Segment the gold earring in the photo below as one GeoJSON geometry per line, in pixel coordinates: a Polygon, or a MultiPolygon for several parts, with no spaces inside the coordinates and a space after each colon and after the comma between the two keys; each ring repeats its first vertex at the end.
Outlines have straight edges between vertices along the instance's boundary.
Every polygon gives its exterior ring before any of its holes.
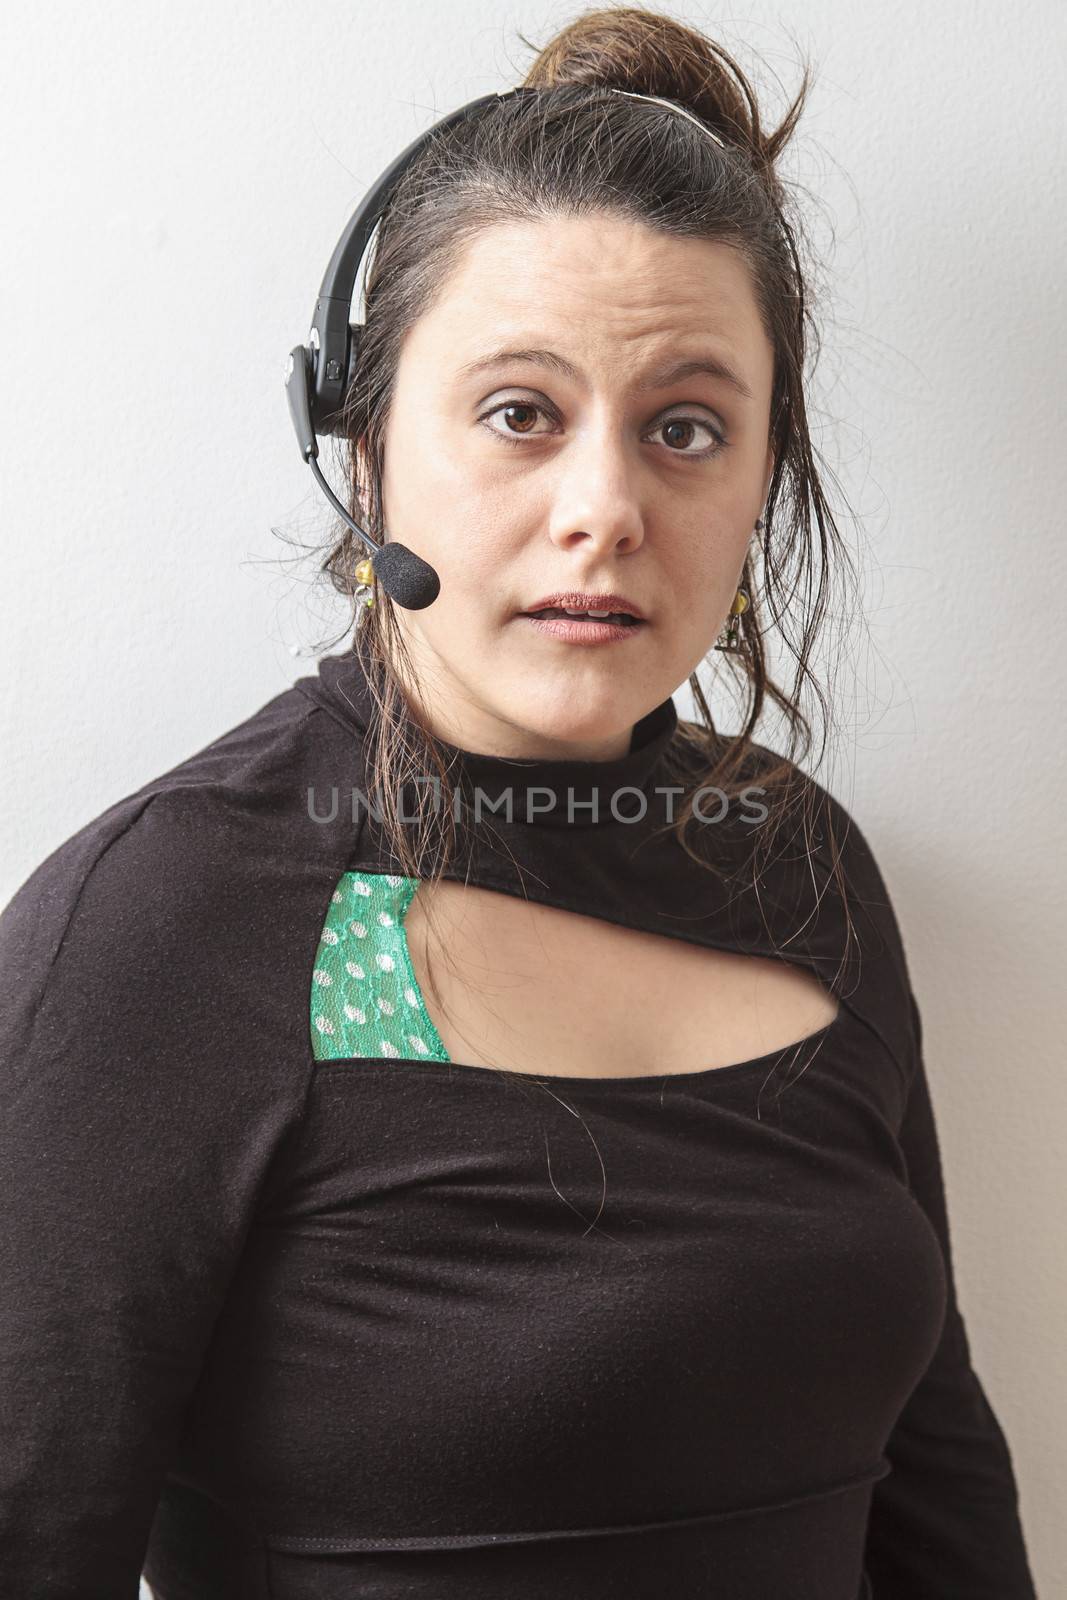
{"type": "Polygon", "coordinates": [[[714,648],[725,652],[740,653],[740,617],[749,606],[749,597],[744,589],[738,588],[729,612],[727,621],[714,648]]]}
{"type": "MultiPolygon", "coordinates": [[[[739,587],[730,608],[726,623],[714,648],[729,653],[740,653],[741,648],[740,637],[740,617],[749,607],[750,597],[744,589],[739,587]]],[[[755,525],[756,531],[762,531],[764,527],[763,519],[758,519],[755,525]]]]}
{"type": "Polygon", "coordinates": [[[355,599],[361,608],[360,615],[375,605],[374,590],[375,576],[371,558],[365,558],[356,564],[354,571],[358,586],[355,591],[355,599]]]}

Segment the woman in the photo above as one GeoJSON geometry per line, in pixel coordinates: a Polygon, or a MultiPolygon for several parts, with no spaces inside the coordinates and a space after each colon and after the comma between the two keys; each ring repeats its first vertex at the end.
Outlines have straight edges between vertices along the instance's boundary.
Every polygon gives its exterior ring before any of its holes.
{"type": "Polygon", "coordinates": [[[379,230],[357,372],[345,404],[352,507],[379,543],[400,541],[437,570],[441,595],[420,611],[390,601],[347,532],[324,565],[359,611],[350,645],[204,750],[111,807],[39,866],[2,916],[4,1057],[3,1544],[9,1594],[132,1594],[141,1568],[159,1600],[707,1595],[749,1600],[1033,1596],[1008,1446],[972,1365],[955,1291],[935,1128],[904,947],[877,863],[845,809],[798,766],[811,647],[839,547],[815,468],[804,412],[805,288],[776,163],[804,100],[767,136],[742,73],[693,30],[637,9],[586,13],[538,55],[522,95],[443,136],[402,181],[379,230]],[[717,733],[695,673],[715,648],[748,702],[739,734],[717,733]],[[768,675],[765,636],[799,632],[797,681],[785,691],[768,675]],[[768,697],[785,712],[795,749],[780,759],[752,736],[768,697]],[[680,723],[671,696],[688,679],[702,720],[680,723]]]}

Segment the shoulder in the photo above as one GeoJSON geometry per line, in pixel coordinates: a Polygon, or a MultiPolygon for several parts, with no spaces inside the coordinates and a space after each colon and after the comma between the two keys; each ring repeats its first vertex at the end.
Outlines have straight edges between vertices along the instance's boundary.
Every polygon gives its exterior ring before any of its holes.
{"type": "MultiPolygon", "coordinates": [[[[776,935],[806,949],[817,961],[822,975],[893,1044],[894,1051],[906,1055],[912,1047],[914,1000],[906,945],[893,891],[897,875],[852,806],[791,760],[766,745],[751,742],[735,782],[750,804],[768,812],[756,826],[735,827],[727,834],[731,856],[736,848],[744,857],[742,878],[759,904],[759,917],[772,920],[776,935]]],[[[695,775],[712,769],[716,751],[709,751],[698,723],[680,723],[687,731],[687,771],[695,775]]]]}
{"type": "MultiPolygon", "coordinates": [[[[812,880],[812,924],[842,928],[842,999],[852,1004],[905,1067],[915,1060],[918,1044],[913,986],[903,927],[892,889],[898,879],[881,845],[876,848],[870,830],[859,822],[856,810],[811,775],[795,768],[808,819],[804,828],[804,859],[812,880]]],[[[760,758],[774,763],[782,758],[761,745],[760,758]]]]}
{"type": "Polygon", "coordinates": [[[27,877],[0,914],[5,956],[33,946],[56,955],[69,925],[86,894],[105,892],[112,885],[122,903],[143,899],[163,900],[160,890],[173,887],[174,876],[201,878],[212,852],[213,829],[199,826],[222,815],[231,799],[258,790],[264,766],[282,752],[283,765],[289,765],[299,723],[312,709],[302,697],[292,703],[288,691],[195,753],[116,801],[64,839],[27,877]]]}
{"type": "Polygon", "coordinates": [[[299,962],[300,939],[311,940],[330,879],[342,870],[352,835],[351,819],[342,808],[326,823],[311,815],[307,791],[338,780],[341,758],[334,723],[302,694],[289,689],[200,750],[115,803],[62,842],[23,882],[0,915],[0,1035],[10,1052],[46,1035],[56,1047],[72,1045],[79,1030],[88,1050],[121,1047],[148,1052],[180,1038],[185,1048],[218,1048],[228,1016],[238,1025],[251,1013],[259,986],[273,983],[272,963],[299,962]]]}
{"type": "MultiPolygon", "coordinates": [[[[735,779],[736,786],[775,817],[775,853],[795,861],[801,856],[823,874],[839,865],[849,887],[862,900],[892,908],[886,879],[870,839],[852,810],[826,786],[787,757],[765,745],[750,741],[735,779]]],[[[721,747],[710,748],[699,724],[679,719],[678,755],[691,778],[713,770],[721,747]]]]}

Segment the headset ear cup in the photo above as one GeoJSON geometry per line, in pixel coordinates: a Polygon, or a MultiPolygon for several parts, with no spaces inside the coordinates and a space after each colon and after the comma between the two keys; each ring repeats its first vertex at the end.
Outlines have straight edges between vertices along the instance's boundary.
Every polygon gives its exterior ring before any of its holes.
{"type": "Polygon", "coordinates": [[[316,431],[335,435],[342,431],[346,408],[355,389],[357,372],[361,349],[362,324],[348,324],[346,334],[346,347],[345,378],[335,406],[318,424],[316,431]]]}

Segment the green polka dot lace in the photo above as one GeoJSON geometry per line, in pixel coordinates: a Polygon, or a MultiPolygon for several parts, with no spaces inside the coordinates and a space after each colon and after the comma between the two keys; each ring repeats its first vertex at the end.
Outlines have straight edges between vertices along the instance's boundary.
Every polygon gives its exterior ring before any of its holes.
{"type": "Polygon", "coordinates": [[[425,1058],[449,1062],[450,1058],[428,1014],[411,965],[404,920],[420,879],[352,871],[343,874],[334,891],[318,945],[312,978],[310,1013],[313,1054],[318,1059],[365,1058],[425,1058]]]}

